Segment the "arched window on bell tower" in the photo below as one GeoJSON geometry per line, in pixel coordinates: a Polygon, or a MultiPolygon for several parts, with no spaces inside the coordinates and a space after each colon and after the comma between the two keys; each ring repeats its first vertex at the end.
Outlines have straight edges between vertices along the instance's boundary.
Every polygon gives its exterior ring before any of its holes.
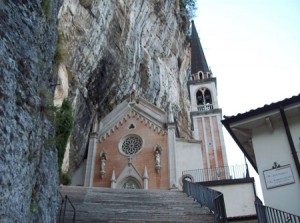
{"type": "Polygon", "coordinates": [[[200,111],[209,110],[213,109],[213,105],[211,93],[209,89],[205,88],[202,88],[198,90],[196,94],[197,110],[200,111]]]}
{"type": "Polygon", "coordinates": [[[212,100],[210,91],[207,89],[206,89],[204,93],[205,103],[206,104],[212,104],[212,100]]]}
{"type": "Polygon", "coordinates": [[[196,94],[197,106],[202,105],[204,105],[204,100],[202,91],[199,89],[196,94]]]}
{"type": "Polygon", "coordinates": [[[203,72],[199,71],[198,74],[198,79],[200,80],[204,79],[203,74],[203,72]]]}

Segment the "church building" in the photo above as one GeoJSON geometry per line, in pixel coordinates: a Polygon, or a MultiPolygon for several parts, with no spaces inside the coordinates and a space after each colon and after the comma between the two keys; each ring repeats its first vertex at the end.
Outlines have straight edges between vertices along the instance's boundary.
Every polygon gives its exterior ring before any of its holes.
{"type": "MultiPolygon", "coordinates": [[[[191,126],[194,135],[194,139],[185,139],[176,137],[176,123],[171,111],[164,111],[133,92],[129,97],[121,103],[105,117],[95,123],[90,139],[83,182],[84,186],[91,187],[157,189],[170,189],[181,188],[183,177],[194,182],[193,175],[182,175],[183,171],[197,169],[209,169],[228,166],[222,130],[221,117],[222,112],[218,105],[216,82],[207,64],[205,57],[194,23],[192,21],[191,48],[191,74],[187,83],[191,107],[190,110],[191,126]]],[[[224,173],[217,176],[206,173],[203,180],[208,181],[225,178],[224,173]]]]}

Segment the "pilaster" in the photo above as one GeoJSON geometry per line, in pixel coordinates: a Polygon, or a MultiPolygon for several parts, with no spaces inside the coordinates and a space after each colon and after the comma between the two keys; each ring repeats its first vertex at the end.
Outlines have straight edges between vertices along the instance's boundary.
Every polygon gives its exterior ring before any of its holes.
{"type": "Polygon", "coordinates": [[[96,133],[91,133],[90,135],[89,144],[87,161],[86,168],[86,172],[85,176],[84,185],[86,187],[92,187],[93,185],[94,167],[95,163],[96,149],[97,141],[97,137],[96,133]]]}
{"type": "Polygon", "coordinates": [[[177,186],[176,161],[176,139],[175,130],[176,128],[174,123],[169,123],[168,126],[168,138],[169,154],[168,158],[169,164],[169,187],[172,188],[176,188],[177,186]]]}

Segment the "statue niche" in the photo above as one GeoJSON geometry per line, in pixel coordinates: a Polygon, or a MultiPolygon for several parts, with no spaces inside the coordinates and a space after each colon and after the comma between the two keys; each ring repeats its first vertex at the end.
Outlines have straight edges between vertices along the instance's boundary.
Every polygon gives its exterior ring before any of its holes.
{"type": "Polygon", "coordinates": [[[103,178],[105,174],[105,169],[107,157],[106,156],[106,152],[103,150],[105,149],[103,149],[100,155],[100,174],[101,178],[103,178]]]}
{"type": "Polygon", "coordinates": [[[161,168],[161,154],[162,150],[160,146],[157,143],[154,147],[155,163],[155,169],[157,173],[159,173],[161,168]]]}

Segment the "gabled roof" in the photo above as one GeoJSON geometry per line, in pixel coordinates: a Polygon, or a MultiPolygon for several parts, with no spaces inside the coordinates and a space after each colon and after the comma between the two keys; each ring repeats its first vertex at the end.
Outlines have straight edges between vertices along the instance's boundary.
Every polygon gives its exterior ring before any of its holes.
{"type": "Polygon", "coordinates": [[[200,71],[205,72],[209,72],[209,68],[207,64],[205,56],[203,50],[196,28],[194,24],[194,21],[192,21],[192,25],[191,42],[191,72],[192,74],[196,73],[200,71]]]}
{"type": "Polygon", "coordinates": [[[132,117],[136,117],[136,118],[150,127],[158,133],[166,134],[166,128],[165,124],[167,123],[167,116],[166,112],[155,106],[144,99],[139,97],[135,101],[131,101],[128,99],[125,100],[114,109],[106,116],[100,121],[100,128],[97,134],[100,140],[104,139],[113,132],[121,125],[127,120],[132,117]]]}
{"type": "Polygon", "coordinates": [[[256,108],[258,109],[253,109],[249,111],[244,113],[240,113],[234,116],[224,116],[224,120],[222,121],[223,125],[225,123],[230,123],[246,119],[247,118],[262,114],[262,113],[266,113],[273,110],[277,109],[280,107],[286,107],[295,103],[298,103],[300,100],[300,93],[299,95],[291,97],[292,98],[287,98],[281,101],[272,103],[268,105],[267,104],[262,107],[256,108]]]}
{"type": "Polygon", "coordinates": [[[226,117],[225,115],[222,123],[235,141],[254,168],[257,172],[257,166],[253,146],[251,141],[252,135],[251,130],[261,125],[271,125],[270,119],[274,121],[281,120],[280,109],[284,110],[287,116],[291,116],[298,115],[299,111],[300,103],[300,93],[299,95],[288,98],[278,102],[272,103],[268,105],[254,109],[244,113],[240,113],[234,116],[226,117]],[[248,139],[250,143],[246,143],[248,139]]]}

